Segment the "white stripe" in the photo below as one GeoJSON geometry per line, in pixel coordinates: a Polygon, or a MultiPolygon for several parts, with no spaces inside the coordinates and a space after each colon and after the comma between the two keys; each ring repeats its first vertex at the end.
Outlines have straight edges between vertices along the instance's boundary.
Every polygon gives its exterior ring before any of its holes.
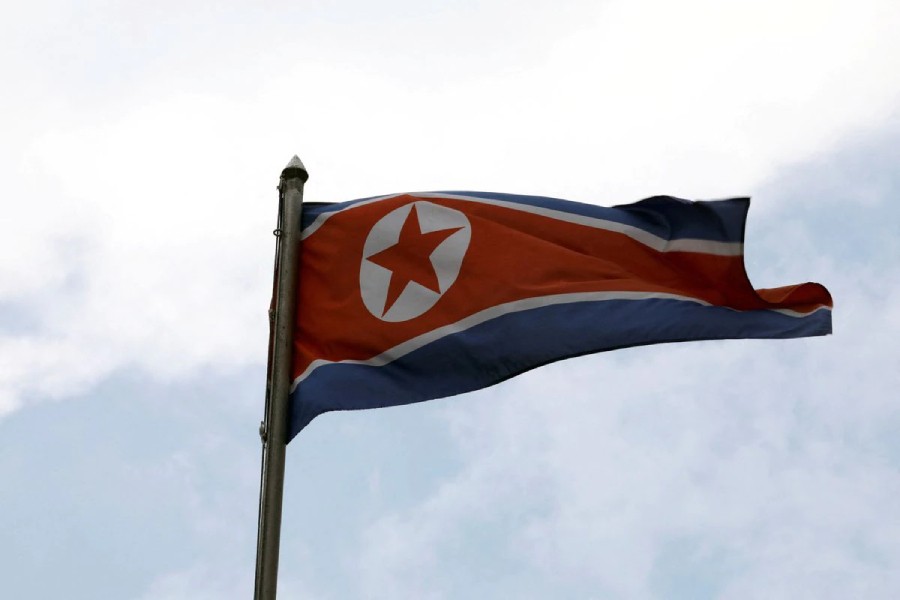
{"type": "Polygon", "coordinates": [[[308,227],[301,232],[300,239],[303,240],[310,236],[322,226],[327,219],[336,214],[345,212],[359,206],[363,206],[370,203],[401,196],[405,194],[388,194],[357,202],[345,208],[336,211],[332,211],[320,214],[308,227]]]}
{"type": "Polygon", "coordinates": [[[811,311],[805,313],[788,309],[766,309],[787,316],[798,318],[809,316],[823,310],[831,311],[833,309],[828,306],[821,306],[811,311]]]}
{"type": "Polygon", "coordinates": [[[301,233],[301,239],[306,239],[322,226],[327,219],[336,214],[374,202],[406,195],[419,199],[444,198],[479,203],[516,210],[589,227],[623,234],[659,252],[672,252],[679,251],[704,253],[725,256],[740,256],[743,252],[743,244],[738,242],[723,242],[688,238],[673,240],[667,240],[639,228],[609,220],[592,217],[536,206],[500,200],[434,192],[421,192],[405,194],[394,194],[373,198],[356,203],[341,210],[320,214],[311,225],[301,233]]]}
{"type": "MultiPolygon", "coordinates": [[[[617,300],[670,299],[690,302],[711,307],[710,303],[691,297],[665,293],[641,292],[583,292],[579,293],[561,294],[523,299],[491,307],[456,322],[425,333],[400,344],[370,359],[332,361],[321,359],[314,360],[292,383],[291,392],[317,368],[330,364],[352,364],[374,366],[383,366],[444,337],[461,332],[485,322],[504,315],[547,306],[571,303],[617,300]]],[[[783,309],[772,309],[776,312],[794,317],[804,317],[823,309],[831,310],[829,307],[821,307],[810,313],[804,313],[783,309]]]]}

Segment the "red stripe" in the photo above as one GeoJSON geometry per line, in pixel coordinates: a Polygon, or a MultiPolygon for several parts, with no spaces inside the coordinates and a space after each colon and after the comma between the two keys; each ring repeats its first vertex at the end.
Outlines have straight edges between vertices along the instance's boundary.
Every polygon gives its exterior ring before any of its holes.
{"type": "Polygon", "coordinates": [[[776,308],[807,312],[832,303],[826,290],[817,283],[754,291],[746,275],[742,256],[721,256],[683,252],[660,253],[620,233],[610,232],[512,209],[464,201],[428,198],[432,202],[461,211],[471,220],[472,239],[457,280],[435,306],[420,317],[397,323],[384,322],[371,315],[363,304],[359,290],[359,271],[364,242],[371,227],[389,211],[416,200],[407,195],[335,213],[319,230],[302,242],[298,326],[295,338],[293,377],[297,376],[314,360],[365,360],[417,336],[490,307],[525,298],[580,292],[621,291],[659,292],[687,296],[740,310],[776,308]]]}

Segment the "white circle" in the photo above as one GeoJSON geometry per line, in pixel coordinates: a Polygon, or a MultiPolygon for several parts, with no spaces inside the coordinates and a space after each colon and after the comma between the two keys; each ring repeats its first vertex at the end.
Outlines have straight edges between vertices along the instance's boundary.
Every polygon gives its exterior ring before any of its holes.
{"type": "Polygon", "coordinates": [[[383,321],[400,322],[418,317],[433,307],[455,282],[471,239],[471,226],[466,216],[460,211],[425,201],[416,201],[393,210],[382,218],[372,227],[365,242],[360,269],[360,291],[364,304],[371,314],[383,321]],[[422,234],[449,229],[458,229],[439,244],[431,254],[429,258],[436,275],[440,292],[433,291],[414,281],[409,281],[394,303],[385,312],[385,305],[393,272],[367,259],[372,256],[397,244],[403,227],[414,206],[422,234]]]}

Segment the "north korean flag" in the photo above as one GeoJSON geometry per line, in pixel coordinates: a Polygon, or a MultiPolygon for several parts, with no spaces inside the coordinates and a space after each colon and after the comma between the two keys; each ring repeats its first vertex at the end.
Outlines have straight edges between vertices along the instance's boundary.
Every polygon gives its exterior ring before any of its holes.
{"type": "Polygon", "coordinates": [[[607,208],[551,198],[475,192],[436,192],[392,195],[334,204],[305,204],[303,208],[298,302],[293,351],[290,437],[323,412],[409,404],[483,388],[543,364],[572,356],[644,344],[726,338],[789,338],[830,334],[832,297],[816,282],[754,291],[743,265],[743,236],[749,198],[694,202],[659,195],[630,205],[607,208]]]}

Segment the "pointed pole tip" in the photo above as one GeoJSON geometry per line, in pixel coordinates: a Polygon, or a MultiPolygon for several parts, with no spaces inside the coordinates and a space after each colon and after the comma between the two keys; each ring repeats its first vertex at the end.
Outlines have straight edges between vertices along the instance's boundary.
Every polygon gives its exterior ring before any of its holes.
{"type": "Polygon", "coordinates": [[[281,179],[300,178],[304,183],[309,177],[307,170],[298,156],[295,154],[282,171],[281,179]]]}

